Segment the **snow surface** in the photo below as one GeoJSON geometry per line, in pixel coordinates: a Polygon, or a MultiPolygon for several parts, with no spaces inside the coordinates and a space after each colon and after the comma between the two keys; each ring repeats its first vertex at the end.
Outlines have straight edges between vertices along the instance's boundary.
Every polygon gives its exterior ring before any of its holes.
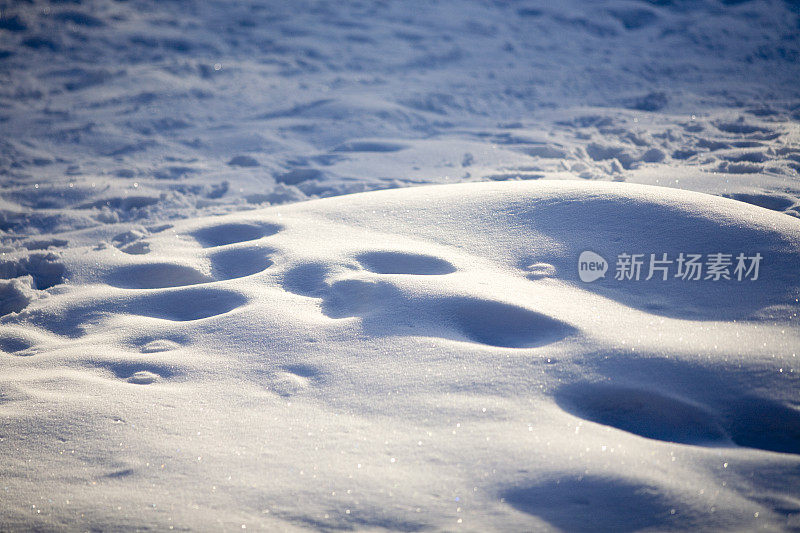
{"type": "Polygon", "coordinates": [[[723,0],[340,2],[33,0],[0,4],[0,530],[513,530],[800,530],[800,409],[797,354],[800,349],[800,19],[796,2],[723,0]],[[614,280],[615,259],[623,254],[761,254],[756,280],[614,280]],[[578,257],[588,249],[609,261],[606,277],[588,284],[579,280],[578,257]]]}

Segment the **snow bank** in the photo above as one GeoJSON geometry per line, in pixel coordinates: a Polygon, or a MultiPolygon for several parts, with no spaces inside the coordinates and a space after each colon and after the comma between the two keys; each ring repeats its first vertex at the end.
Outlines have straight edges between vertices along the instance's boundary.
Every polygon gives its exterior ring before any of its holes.
{"type": "Polygon", "coordinates": [[[800,436],[797,386],[800,226],[795,218],[730,199],[658,187],[554,181],[449,185],[366,193],[144,228],[122,223],[70,232],[59,259],[69,283],[41,290],[0,319],[2,528],[57,528],[85,522],[103,529],[142,527],[208,529],[445,529],[492,530],[789,529],[800,527],[796,491],[800,436]],[[724,279],[614,279],[619,254],[722,254],[762,255],[758,276],[724,279]],[[588,249],[609,261],[606,276],[588,284],[579,280],[578,257],[588,249]]]}

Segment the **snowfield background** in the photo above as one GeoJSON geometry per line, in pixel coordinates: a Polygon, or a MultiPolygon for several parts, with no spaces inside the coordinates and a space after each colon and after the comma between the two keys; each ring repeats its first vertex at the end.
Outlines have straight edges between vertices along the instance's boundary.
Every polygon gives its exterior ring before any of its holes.
{"type": "Polygon", "coordinates": [[[483,531],[800,530],[800,326],[800,4],[790,0],[435,1],[0,1],[0,530],[320,530],[483,531]],[[620,254],[732,254],[731,279],[615,280],[615,259],[620,254]],[[610,261],[606,277],[588,284],[578,280],[578,256],[588,249],[610,261]],[[737,280],[732,270],[738,253],[763,256],[758,279],[737,280]]]}

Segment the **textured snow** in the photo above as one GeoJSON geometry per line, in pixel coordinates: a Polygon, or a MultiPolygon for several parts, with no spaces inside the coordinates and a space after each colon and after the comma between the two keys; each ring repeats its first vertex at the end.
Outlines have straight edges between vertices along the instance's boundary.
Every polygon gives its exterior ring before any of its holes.
{"type": "Polygon", "coordinates": [[[800,289],[800,19],[796,2],[772,0],[328,2],[0,1],[0,530],[455,530],[480,531],[797,530],[800,526],[800,413],[798,373],[800,289]],[[762,254],[758,280],[614,280],[615,259],[621,254],[762,254]],[[580,282],[577,258],[587,249],[610,262],[604,279],[580,282]]]}

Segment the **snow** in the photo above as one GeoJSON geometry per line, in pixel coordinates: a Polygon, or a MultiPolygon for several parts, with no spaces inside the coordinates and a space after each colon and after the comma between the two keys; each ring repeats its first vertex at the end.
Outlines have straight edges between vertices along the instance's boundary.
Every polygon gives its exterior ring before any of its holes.
{"type": "Polygon", "coordinates": [[[406,529],[455,527],[459,518],[469,529],[592,528],[599,508],[603,529],[756,526],[755,518],[775,528],[787,523],[783,490],[792,486],[799,448],[800,413],[795,409],[798,283],[794,274],[800,253],[800,228],[792,217],[732,200],[678,190],[626,184],[544,181],[450,185],[366,193],[179,222],[146,236],[150,253],[129,255],[95,243],[114,241],[115,225],[63,234],[72,245],[61,252],[70,280],[3,321],[4,360],[5,486],[17,505],[5,505],[8,526],[76,520],[79,512],[108,527],[175,526],[203,529],[209,523],[283,529],[296,526],[406,529]],[[589,243],[601,254],[617,249],[713,251],[757,247],[765,259],[758,281],[578,281],[577,256],[589,243]],[[34,518],[27,502],[44,512],[34,518]]]}
{"type": "Polygon", "coordinates": [[[798,372],[800,289],[800,170],[797,5],[782,1],[424,2],[169,2],[101,1],[0,3],[0,529],[379,530],[531,531],[792,530],[800,529],[800,414],[798,372]],[[704,268],[698,279],[679,274],[694,254],[704,268]],[[620,275],[625,258],[642,260],[640,275],[620,275]],[[602,275],[581,276],[582,261],[591,261],[602,275]]]}

